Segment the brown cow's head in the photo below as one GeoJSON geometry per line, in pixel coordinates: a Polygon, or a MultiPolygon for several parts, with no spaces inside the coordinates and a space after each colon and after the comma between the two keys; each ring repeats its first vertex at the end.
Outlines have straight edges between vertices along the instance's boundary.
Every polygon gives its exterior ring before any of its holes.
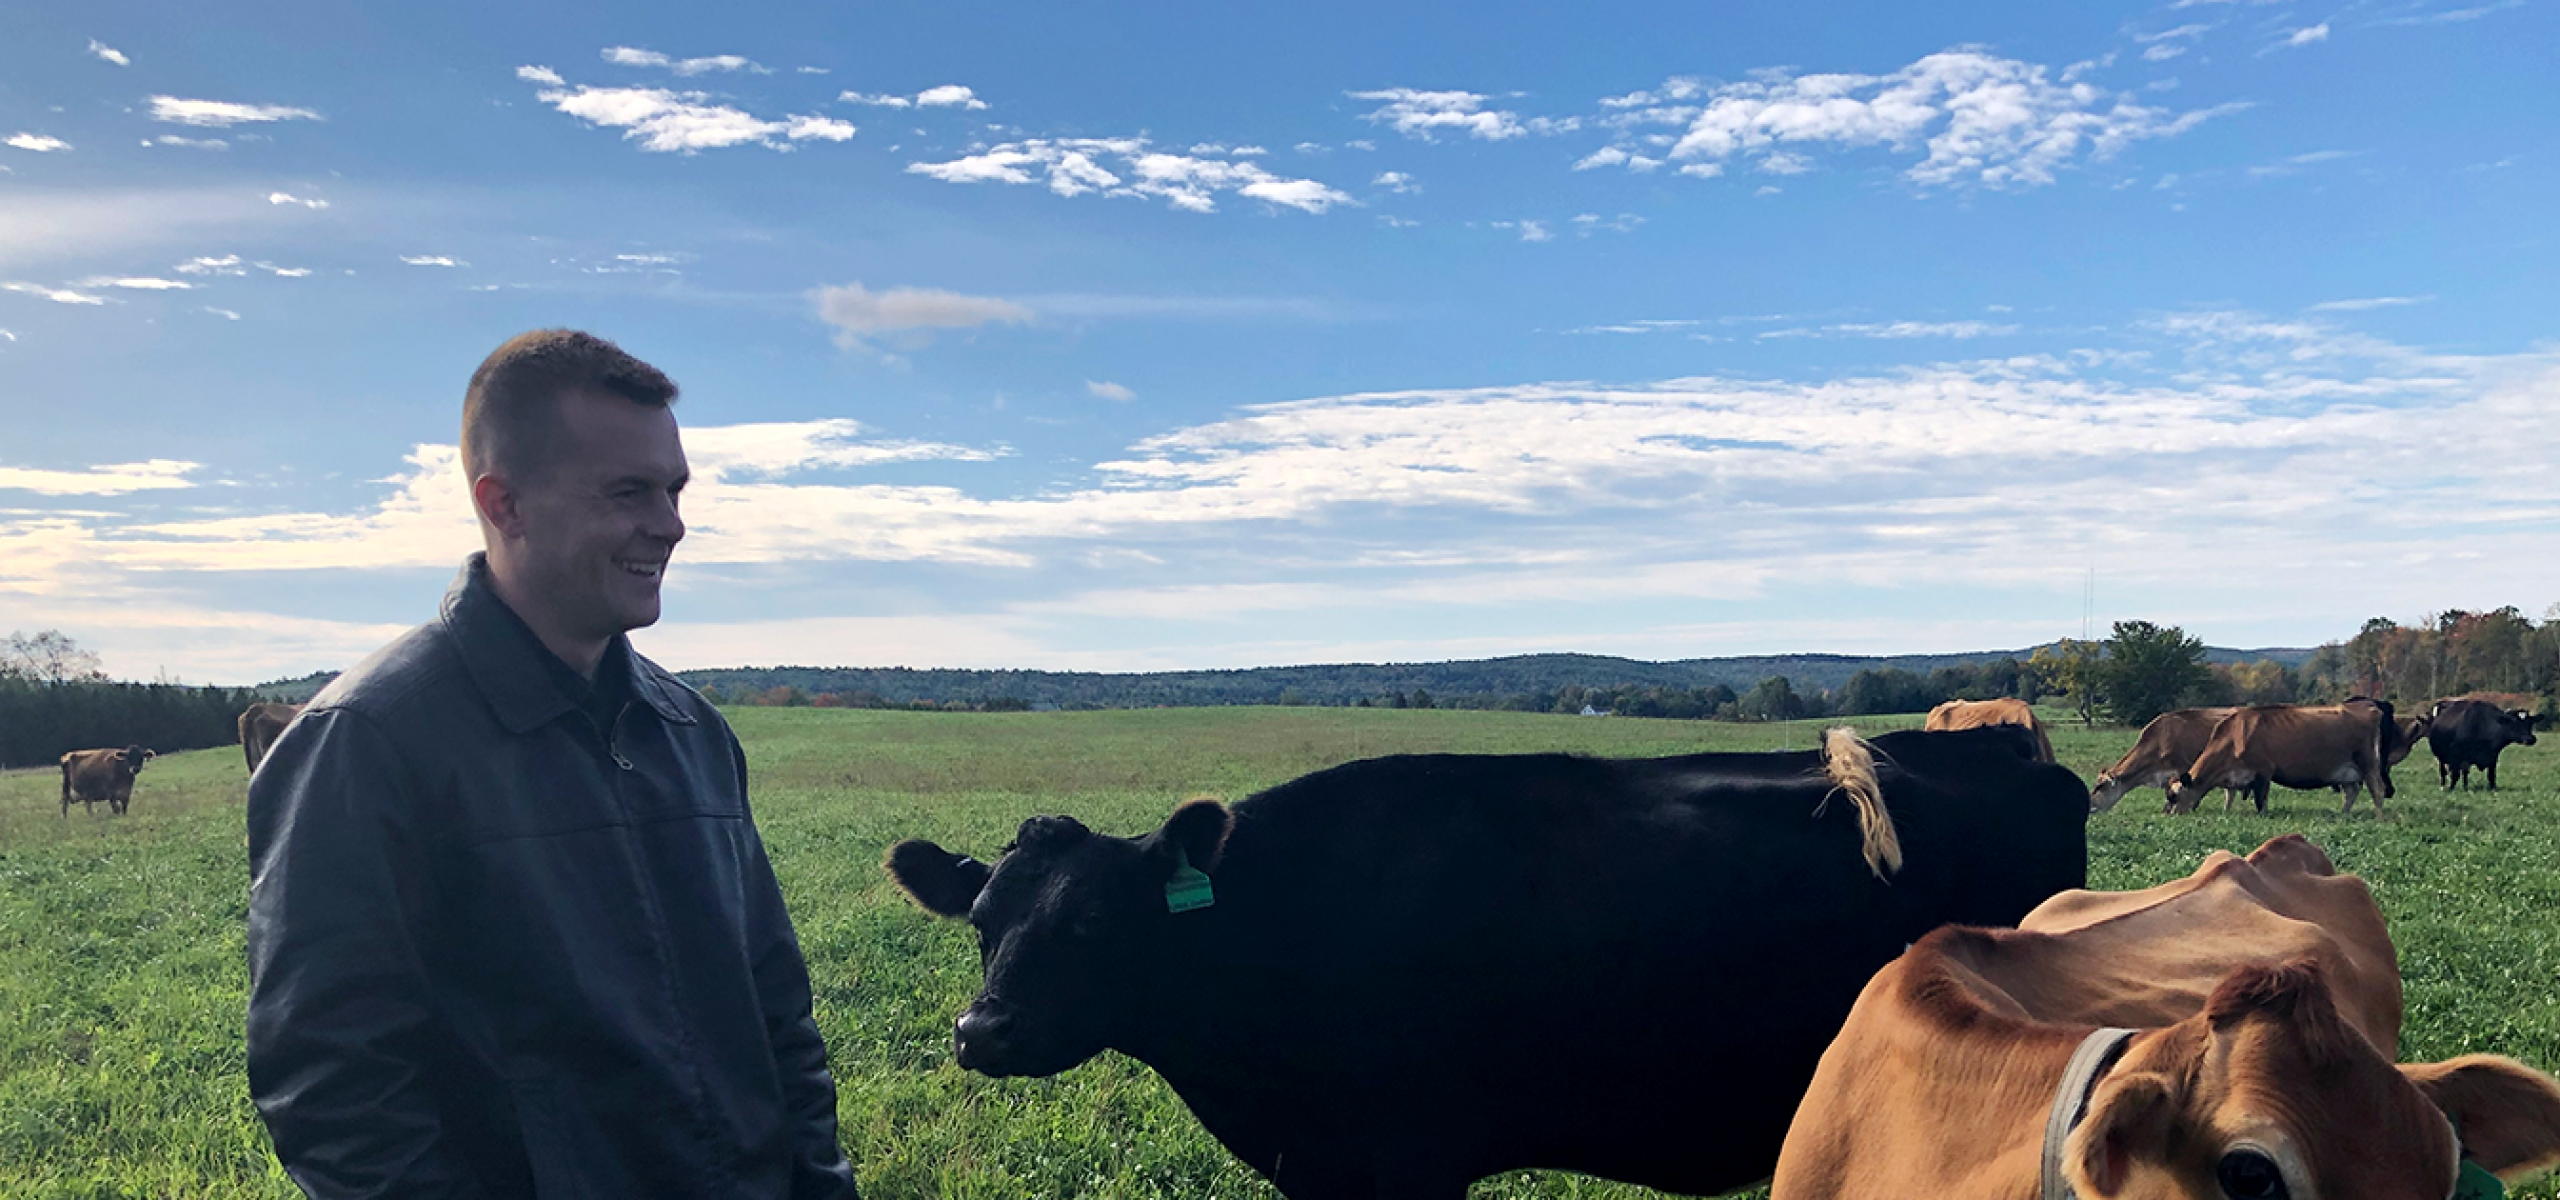
{"type": "Polygon", "coordinates": [[[1047,816],[1028,819],[994,867],[921,840],[903,841],[892,847],[884,865],[912,900],[938,916],[967,918],[979,934],[983,979],[981,993],[955,1021],[954,1047],[960,1066],[993,1076],[1046,1076],[1068,1069],[1099,1053],[1129,1021],[1132,983],[1147,975],[1147,956],[1163,952],[1168,922],[1192,918],[1170,911],[1167,886],[1184,860],[1200,872],[1213,869],[1232,824],[1232,814],[1215,800],[1183,804],[1161,829],[1137,839],[1097,835],[1070,817],[1047,816]]]}
{"type": "Polygon", "coordinates": [[[2313,961],[2241,969],[2222,981],[2200,1014],[2139,1043],[2094,1091],[2086,1118],[2067,1143],[2063,1164],[2073,1186],[2086,1200],[2284,1200],[2289,1197],[2346,1200],[2450,1196],[2464,1156],[2502,1177],[2521,1177],[2560,1161],[2560,1083],[2514,1060],[2486,1055],[2395,1067],[2339,1016],[2327,983],[2313,961]]]}

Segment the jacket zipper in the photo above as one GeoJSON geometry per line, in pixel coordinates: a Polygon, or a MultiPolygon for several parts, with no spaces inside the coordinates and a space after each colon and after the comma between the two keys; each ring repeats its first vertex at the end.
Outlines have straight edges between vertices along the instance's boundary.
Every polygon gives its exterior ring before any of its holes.
{"type": "Polygon", "coordinates": [[[608,754],[617,767],[626,772],[635,770],[634,764],[618,750],[618,739],[620,723],[631,707],[631,703],[627,701],[617,712],[605,737],[608,754]]]}

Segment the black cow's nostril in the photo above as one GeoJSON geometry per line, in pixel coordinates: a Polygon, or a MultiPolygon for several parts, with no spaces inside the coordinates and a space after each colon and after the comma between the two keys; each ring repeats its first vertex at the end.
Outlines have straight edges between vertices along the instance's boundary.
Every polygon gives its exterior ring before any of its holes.
{"type": "Polygon", "coordinates": [[[954,1040],[955,1055],[959,1065],[965,1069],[980,1070],[1003,1056],[1012,1023],[1008,1017],[973,1008],[962,1013],[955,1023],[954,1040]]]}

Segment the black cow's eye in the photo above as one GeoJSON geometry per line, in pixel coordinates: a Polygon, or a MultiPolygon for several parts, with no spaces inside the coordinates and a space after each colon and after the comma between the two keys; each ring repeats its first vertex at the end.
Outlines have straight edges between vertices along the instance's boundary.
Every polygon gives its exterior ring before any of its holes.
{"type": "Polygon", "coordinates": [[[2217,1164],[2217,1179],[2224,1195],[2232,1200],[2284,1200],[2289,1195],[2280,1167],[2261,1150],[2243,1147],[2228,1151],[2217,1164]]]}

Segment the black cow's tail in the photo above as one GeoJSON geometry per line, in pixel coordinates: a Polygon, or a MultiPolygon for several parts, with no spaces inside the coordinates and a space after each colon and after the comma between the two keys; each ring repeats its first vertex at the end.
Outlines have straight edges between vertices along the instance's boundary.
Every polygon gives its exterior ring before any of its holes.
{"type": "Polygon", "coordinates": [[[1900,868],[1903,858],[1899,840],[1877,776],[1874,752],[1867,742],[1846,726],[1826,730],[1823,749],[1825,773],[1836,790],[1849,796],[1861,828],[1863,857],[1876,877],[1885,881],[1900,868]]]}

